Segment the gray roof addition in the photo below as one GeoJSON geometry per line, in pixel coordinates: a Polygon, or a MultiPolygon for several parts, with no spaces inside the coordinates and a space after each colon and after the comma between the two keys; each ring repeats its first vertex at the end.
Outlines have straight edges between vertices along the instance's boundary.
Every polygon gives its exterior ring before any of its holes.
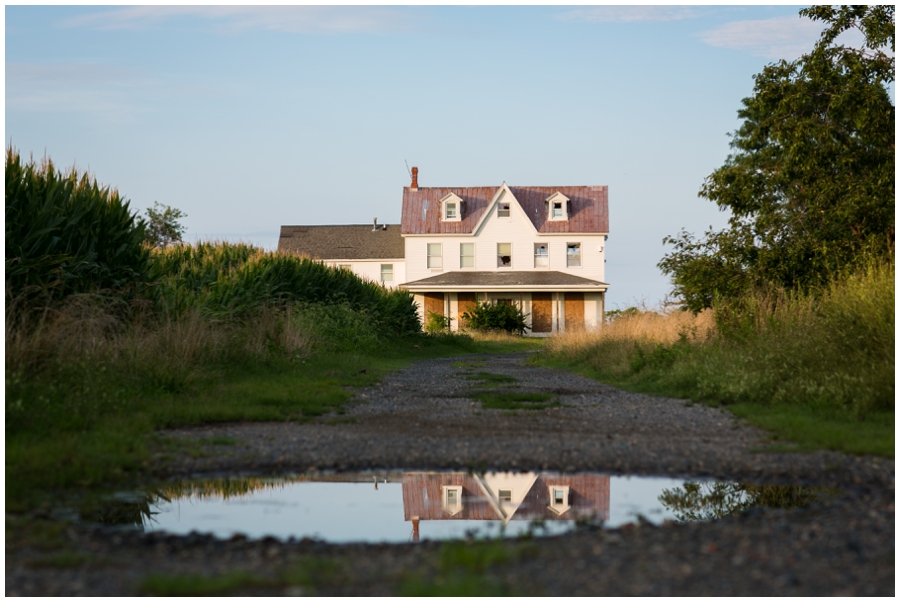
{"type": "Polygon", "coordinates": [[[305,255],[315,259],[328,260],[400,259],[404,258],[404,243],[400,233],[400,226],[396,224],[378,225],[376,229],[369,225],[304,226],[282,226],[278,246],[278,251],[305,255]]]}

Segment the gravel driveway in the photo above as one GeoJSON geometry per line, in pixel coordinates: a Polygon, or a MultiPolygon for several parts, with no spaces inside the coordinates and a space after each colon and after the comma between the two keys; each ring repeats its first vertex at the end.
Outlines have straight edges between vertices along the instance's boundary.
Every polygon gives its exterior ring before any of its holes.
{"type": "MultiPolygon", "coordinates": [[[[360,390],[345,415],[324,417],[308,424],[280,423],[236,424],[168,431],[167,438],[196,441],[227,436],[241,443],[229,446],[205,446],[200,456],[167,460],[158,470],[168,477],[209,474],[301,472],[306,470],[433,469],[602,471],[617,474],[704,476],[753,482],[837,487],[840,493],[801,510],[760,509],[712,523],[633,526],[612,531],[587,530],[560,537],[501,544],[509,553],[478,576],[480,582],[510,593],[557,595],[894,595],[894,462],[889,459],[850,456],[830,452],[800,453],[764,451],[771,444],[765,433],[739,422],[728,412],[679,400],[625,392],[571,373],[526,365],[524,354],[426,360],[385,378],[381,384],[360,390]],[[538,410],[485,409],[472,395],[479,391],[547,393],[559,405],[538,410]]],[[[47,553],[7,542],[6,575],[7,595],[130,595],[148,574],[191,573],[209,575],[243,572],[256,576],[239,593],[295,594],[392,595],[404,584],[444,579],[439,544],[331,545],[318,542],[219,540],[197,535],[182,537],[71,528],[67,533],[70,549],[84,559],[71,568],[48,568],[47,553]],[[287,580],[285,571],[309,571],[310,563],[328,560],[330,569],[287,580]]]]}

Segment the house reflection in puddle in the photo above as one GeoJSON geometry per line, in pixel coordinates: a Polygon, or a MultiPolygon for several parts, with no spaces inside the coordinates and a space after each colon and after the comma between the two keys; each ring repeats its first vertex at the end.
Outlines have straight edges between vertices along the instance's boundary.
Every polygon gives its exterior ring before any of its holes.
{"type": "Polygon", "coordinates": [[[608,475],[563,475],[556,473],[510,473],[498,472],[481,474],[459,473],[409,472],[402,475],[402,489],[404,512],[404,520],[412,523],[414,541],[419,541],[419,522],[426,520],[470,520],[501,521],[505,524],[512,520],[566,520],[591,519],[608,521],[610,505],[610,479],[608,475]]]}

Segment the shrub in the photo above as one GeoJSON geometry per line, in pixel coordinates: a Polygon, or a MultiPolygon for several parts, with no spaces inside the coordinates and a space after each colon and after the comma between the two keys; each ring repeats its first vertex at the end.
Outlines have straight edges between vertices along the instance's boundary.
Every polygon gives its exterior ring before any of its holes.
{"type": "Polygon", "coordinates": [[[479,331],[488,331],[497,330],[520,335],[524,334],[527,328],[526,323],[526,316],[517,306],[504,303],[491,304],[486,302],[478,302],[472,310],[464,312],[462,316],[466,321],[468,328],[479,331]]]}
{"type": "Polygon", "coordinates": [[[452,318],[446,317],[444,315],[433,312],[427,312],[424,330],[430,334],[434,334],[449,331],[451,324],[452,318]]]}

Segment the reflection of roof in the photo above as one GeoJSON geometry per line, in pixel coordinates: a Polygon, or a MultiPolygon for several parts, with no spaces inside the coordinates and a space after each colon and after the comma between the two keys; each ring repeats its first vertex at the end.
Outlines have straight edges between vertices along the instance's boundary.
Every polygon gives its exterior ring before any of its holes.
{"type": "MultiPolygon", "coordinates": [[[[539,233],[608,233],[608,186],[515,187],[510,185],[509,189],[539,233]],[[556,192],[560,192],[571,200],[568,210],[569,220],[549,221],[545,200],[556,192]]],[[[401,223],[403,234],[465,234],[472,233],[500,186],[463,188],[434,187],[413,189],[404,187],[401,223]],[[440,199],[453,192],[464,201],[460,221],[440,221],[440,199]]]]}
{"type": "MultiPolygon", "coordinates": [[[[488,499],[477,475],[465,473],[403,473],[402,488],[405,520],[409,521],[414,517],[423,520],[501,520],[505,517],[498,514],[496,501],[488,499]],[[452,515],[442,507],[442,489],[446,486],[462,486],[462,510],[452,515]]],[[[537,478],[512,516],[510,520],[530,520],[534,519],[565,520],[593,516],[605,521],[609,519],[609,475],[579,475],[565,476],[552,473],[536,474],[537,478]],[[568,486],[570,511],[560,516],[550,509],[550,489],[554,486],[568,486]]]]}
{"type": "Polygon", "coordinates": [[[403,284],[405,288],[464,287],[560,287],[573,287],[586,290],[604,290],[609,284],[557,271],[525,271],[500,270],[496,271],[454,271],[442,273],[426,278],[403,284]]]}
{"type": "Polygon", "coordinates": [[[315,259],[400,259],[405,257],[404,242],[400,235],[400,225],[387,225],[385,230],[381,224],[374,231],[372,225],[304,226],[282,226],[278,247],[278,251],[307,255],[315,259]]]}

